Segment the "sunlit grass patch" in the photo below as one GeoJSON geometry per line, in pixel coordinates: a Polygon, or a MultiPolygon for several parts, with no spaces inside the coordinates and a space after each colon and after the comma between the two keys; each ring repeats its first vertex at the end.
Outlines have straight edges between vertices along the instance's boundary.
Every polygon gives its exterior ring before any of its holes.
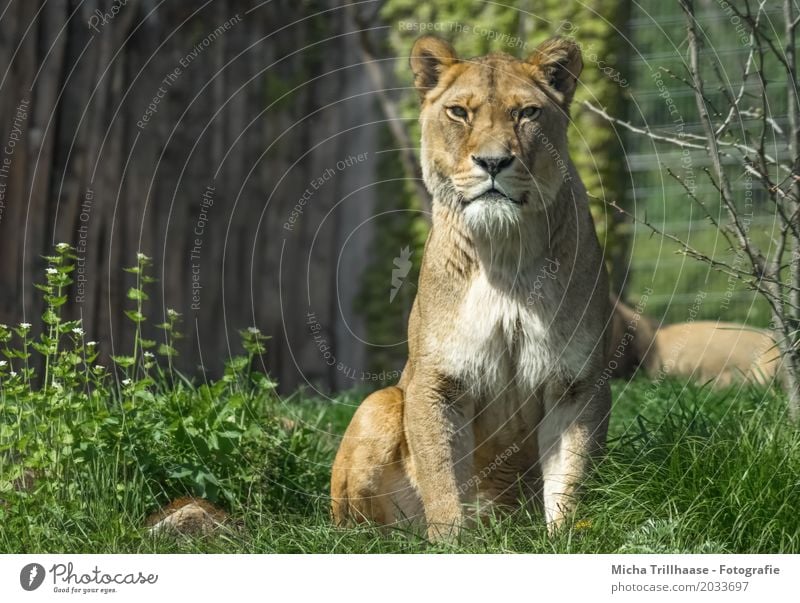
{"type": "MultiPolygon", "coordinates": [[[[417,533],[364,526],[348,529],[337,528],[330,522],[328,488],[332,461],[344,429],[366,392],[348,392],[328,398],[304,390],[281,399],[269,377],[255,369],[266,340],[255,328],[242,330],[242,354],[230,360],[222,379],[198,384],[172,370],[172,339],[178,336],[178,315],[169,314],[162,345],[139,338],[130,355],[116,357],[118,380],[98,365],[95,345],[85,341],[79,324],[62,320],[58,312],[69,280],[71,250],[62,247],[52,259],[44,286],[48,307],[40,329],[27,324],[0,329],[0,497],[0,552],[257,552],[412,553],[416,552],[643,553],[800,553],[800,523],[795,516],[800,498],[800,430],[788,421],[783,394],[754,385],[719,390],[673,381],[616,383],[607,450],[585,487],[573,520],[552,537],[547,534],[542,514],[529,506],[509,515],[494,515],[464,531],[457,543],[433,544],[417,533]],[[225,508],[237,527],[195,539],[149,534],[144,525],[145,517],[170,499],[182,495],[202,496],[225,508]]],[[[147,259],[141,256],[136,267],[138,280],[131,294],[130,320],[145,321],[147,259]]]]}

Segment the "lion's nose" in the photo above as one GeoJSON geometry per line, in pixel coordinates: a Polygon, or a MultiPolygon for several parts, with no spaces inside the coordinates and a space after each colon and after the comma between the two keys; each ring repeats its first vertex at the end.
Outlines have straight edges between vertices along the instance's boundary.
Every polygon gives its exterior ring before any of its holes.
{"type": "Polygon", "coordinates": [[[510,155],[504,156],[490,156],[480,157],[472,155],[471,158],[473,162],[494,177],[502,170],[509,166],[514,160],[514,156],[510,155]]]}

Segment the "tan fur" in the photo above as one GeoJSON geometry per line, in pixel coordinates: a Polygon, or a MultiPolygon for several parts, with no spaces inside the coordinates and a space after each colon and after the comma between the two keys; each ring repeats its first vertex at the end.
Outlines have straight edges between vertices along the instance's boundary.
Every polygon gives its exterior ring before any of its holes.
{"type": "Polygon", "coordinates": [[[609,386],[600,378],[606,345],[605,330],[610,317],[605,269],[583,186],[567,153],[568,109],[582,65],[578,45],[560,38],[543,43],[526,61],[499,54],[461,61],[446,42],[427,35],[416,42],[410,62],[421,98],[422,164],[425,182],[434,199],[432,228],[424,251],[417,294],[409,320],[409,358],[398,385],[372,394],[361,404],[345,434],[334,463],[331,487],[333,518],[339,524],[365,521],[387,524],[405,521],[424,526],[432,540],[456,535],[473,508],[512,507],[523,499],[541,502],[551,531],[567,519],[591,459],[604,446],[610,403],[609,386]],[[492,173],[490,165],[501,158],[502,170],[492,173]]]}
{"type": "Polygon", "coordinates": [[[767,332],[734,323],[710,321],[699,321],[668,325],[658,330],[654,348],[645,360],[644,366],[650,378],[658,378],[662,375],[693,379],[701,384],[709,382],[715,387],[725,387],[737,382],[770,383],[775,379],[781,364],[776,343],[767,332]]]}
{"type": "Polygon", "coordinates": [[[738,382],[769,383],[780,377],[780,355],[776,343],[767,331],[732,322],[699,321],[671,324],[659,328],[653,320],[644,316],[638,316],[632,308],[615,299],[612,342],[611,348],[622,353],[609,356],[614,377],[629,378],[640,366],[650,378],[674,377],[694,380],[699,383],[709,383],[715,387],[725,387],[738,382]]]}
{"type": "Polygon", "coordinates": [[[186,535],[207,535],[229,523],[229,518],[226,512],[204,499],[192,497],[180,497],[147,517],[145,523],[152,535],[161,532],[186,535]]]}
{"type": "Polygon", "coordinates": [[[611,378],[629,378],[633,376],[653,347],[658,325],[651,319],[637,312],[632,308],[621,301],[616,295],[611,295],[611,302],[613,310],[612,324],[607,364],[611,378]]]}

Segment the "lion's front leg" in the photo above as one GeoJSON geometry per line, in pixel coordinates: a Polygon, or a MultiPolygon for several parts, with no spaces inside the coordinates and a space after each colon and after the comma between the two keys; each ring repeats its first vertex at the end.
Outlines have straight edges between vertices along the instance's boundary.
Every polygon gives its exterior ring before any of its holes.
{"type": "Polygon", "coordinates": [[[433,540],[447,539],[457,535],[464,518],[461,496],[466,490],[463,485],[467,483],[472,472],[474,440],[472,425],[473,408],[470,400],[460,394],[448,379],[435,375],[416,378],[409,386],[406,395],[406,435],[412,462],[414,478],[423,503],[429,538],[433,540]]]}
{"type": "Polygon", "coordinates": [[[539,426],[539,457],[542,470],[544,506],[548,529],[551,534],[558,528],[573,509],[578,488],[585,478],[593,456],[602,451],[606,439],[611,402],[610,390],[607,384],[601,387],[573,387],[566,390],[548,392],[545,401],[545,414],[539,426]]]}

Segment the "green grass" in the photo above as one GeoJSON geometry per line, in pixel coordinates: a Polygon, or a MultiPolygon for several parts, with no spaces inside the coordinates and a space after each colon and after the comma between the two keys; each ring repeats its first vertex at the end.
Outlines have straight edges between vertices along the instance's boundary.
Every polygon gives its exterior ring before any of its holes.
{"type": "Polygon", "coordinates": [[[556,537],[548,538],[541,513],[521,511],[466,529],[457,543],[433,545],[419,536],[396,529],[387,533],[370,526],[342,530],[330,524],[328,490],[331,464],[342,434],[365,392],[322,399],[301,392],[282,400],[269,377],[258,370],[266,339],[254,326],[240,332],[243,354],[230,359],[220,380],[197,384],[173,370],[174,341],[179,335],[179,315],[168,309],[161,344],[141,336],[146,310],[149,260],[143,255],[129,272],[136,276],[126,316],[137,325],[132,353],[113,357],[114,371],[98,365],[97,345],[85,341],[79,322],[63,320],[60,313],[71,279],[73,254],[68,245],[59,245],[49,262],[43,292],[47,308],[39,325],[0,326],[0,490],[0,553],[273,552],[522,552],[547,553],[660,552],[800,553],[800,525],[795,514],[800,500],[800,430],[787,421],[786,401],[780,393],[753,386],[720,391],[668,381],[653,383],[642,380],[616,384],[608,450],[587,485],[573,519],[556,537]],[[240,528],[201,538],[151,537],[143,526],[146,516],[174,498],[186,494],[204,497],[225,508],[240,528]]]}
{"type": "Polygon", "coordinates": [[[117,491],[119,465],[112,459],[100,460],[71,487],[64,484],[15,498],[13,503],[0,511],[0,552],[227,552],[231,553],[290,552],[390,553],[411,552],[654,553],[800,553],[800,526],[795,512],[800,498],[800,436],[787,421],[781,396],[755,387],[718,392],[671,382],[656,385],[638,380],[617,386],[608,453],[587,489],[576,513],[582,527],[570,527],[555,538],[548,538],[540,514],[521,512],[466,531],[457,545],[433,545],[399,530],[385,535],[372,528],[340,529],[331,525],[328,515],[327,482],[338,439],[359,399],[351,394],[329,401],[297,396],[280,404],[269,403],[273,412],[293,417],[294,423],[273,434],[275,468],[251,467],[272,476],[251,486],[262,491],[226,506],[244,527],[237,532],[198,539],[152,538],[142,528],[145,515],[157,508],[159,493],[144,473],[130,475],[130,487],[117,491]]]}

